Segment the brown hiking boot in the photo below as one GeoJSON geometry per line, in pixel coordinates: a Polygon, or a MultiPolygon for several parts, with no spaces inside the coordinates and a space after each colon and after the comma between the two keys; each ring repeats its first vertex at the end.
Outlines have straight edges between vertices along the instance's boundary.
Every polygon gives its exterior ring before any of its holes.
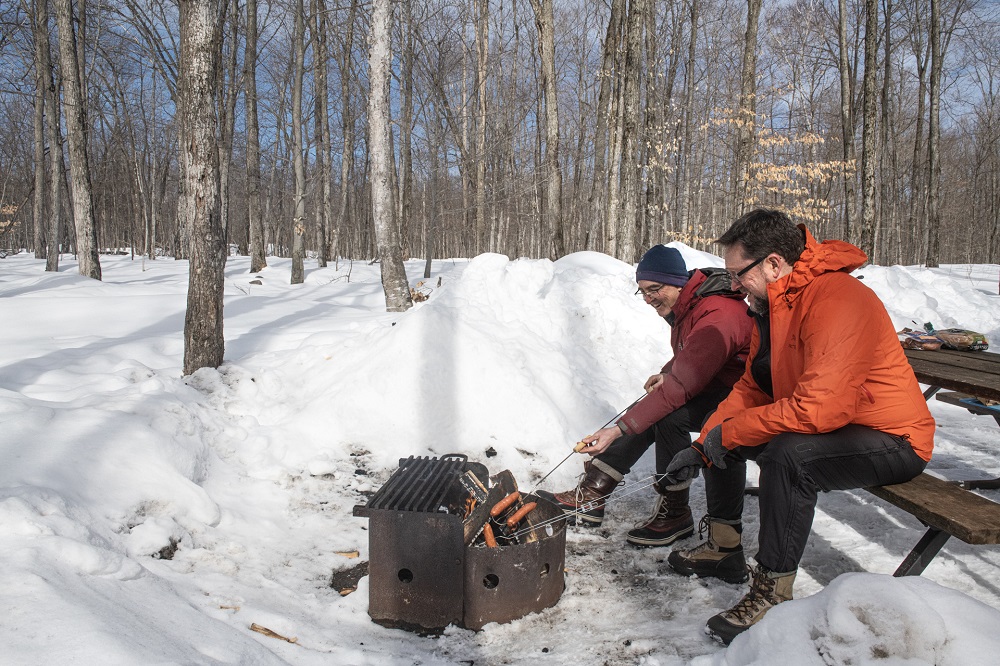
{"type": "Polygon", "coordinates": [[[675,541],[693,534],[693,519],[689,504],[689,494],[690,480],[676,486],[664,488],[657,483],[652,484],[658,493],[657,502],[651,517],[627,533],[626,541],[631,544],[644,547],[653,547],[669,545],[675,541]]]}
{"type": "Polygon", "coordinates": [[[699,537],[708,529],[708,539],[694,548],[672,551],[668,557],[668,564],[677,572],[683,575],[696,575],[700,577],[715,577],[730,583],[742,583],[748,579],[747,567],[741,543],[742,526],[740,521],[724,521],[705,515],[699,523],[699,537]]]}
{"type": "Polygon", "coordinates": [[[622,481],[623,475],[609,465],[597,459],[585,462],[585,472],[576,489],[558,493],[552,493],[542,490],[535,493],[555,504],[567,514],[567,522],[572,525],[577,523],[578,517],[582,526],[598,527],[602,524],[605,510],[603,502],[622,481]]]}
{"type": "Polygon", "coordinates": [[[708,622],[705,631],[714,638],[727,645],[739,634],[745,631],[758,622],[770,608],[782,602],[791,600],[796,572],[784,573],[775,573],[758,564],[756,568],[752,570],[753,576],[749,592],[732,608],[712,617],[708,622]]]}

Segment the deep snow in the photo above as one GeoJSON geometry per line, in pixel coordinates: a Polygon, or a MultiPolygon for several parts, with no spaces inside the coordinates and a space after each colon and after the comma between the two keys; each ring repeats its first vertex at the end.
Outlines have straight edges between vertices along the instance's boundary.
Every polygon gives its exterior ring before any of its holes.
{"type": "MultiPolygon", "coordinates": [[[[358,262],[308,270],[305,285],[289,286],[290,261],[271,257],[266,270],[249,275],[246,257],[232,257],[226,269],[226,364],[181,377],[187,262],[102,255],[103,283],[82,278],[67,256],[58,274],[44,273],[44,262],[23,253],[0,260],[0,629],[5,663],[356,664],[680,664],[816,663],[967,664],[992,663],[1000,649],[1000,547],[973,547],[952,539],[920,579],[894,579],[889,575],[923,532],[916,520],[862,491],[823,494],[792,601],[725,650],[702,635],[705,619],[739,599],[744,587],[676,576],[665,566],[665,549],[637,550],[624,545],[624,533],[652,508],[651,452],[640,462],[602,528],[568,532],[566,590],[556,607],[478,633],[452,627],[436,639],[381,627],[367,617],[367,577],[346,597],[330,587],[331,575],[368,559],[367,520],[352,516],[352,507],[387,479],[400,457],[463,452],[496,472],[508,468],[528,488],[592,431],[641,394],[643,381],[669,357],[668,326],[634,294],[634,268],[601,254],[577,253],[555,262],[485,255],[469,260],[434,261],[432,278],[421,281],[422,260],[407,262],[411,283],[430,297],[405,314],[385,313],[377,266],[358,262]],[[250,631],[251,623],[267,627],[295,644],[250,631]]],[[[866,268],[856,273],[883,298],[898,328],[925,322],[978,329],[1000,348],[998,265],[866,268]]],[[[949,479],[1000,475],[995,422],[932,400],[939,431],[931,470],[949,479]]],[[[574,485],[583,457],[576,455],[544,483],[558,491],[574,485]]],[[[677,244],[691,267],[722,264],[718,258],[677,244]]],[[[756,502],[747,504],[748,553],[755,552],[756,502]]],[[[696,514],[705,510],[700,479],[693,492],[696,514]]]]}

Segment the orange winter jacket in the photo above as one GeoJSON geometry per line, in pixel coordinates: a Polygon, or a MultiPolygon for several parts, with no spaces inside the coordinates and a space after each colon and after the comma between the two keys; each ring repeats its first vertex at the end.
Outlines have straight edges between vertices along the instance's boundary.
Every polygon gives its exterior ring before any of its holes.
{"type": "Polygon", "coordinates": [[[703,427],[700,439],[721,422],[724,447],[759,446],[781,432],[826,433],[854,423],[906,438],[920,458],[931,460],[935,424],[884,305],[873,291],[849,274],[868,259],[858,247],[834,239],[818,243],[802,225],[807,246],[789,275],[767,286],[770,309],[770,358],[773,398],[758,387],[749,371],[760,344],[759,331],[755,326],[745,373],[703,427]]]}

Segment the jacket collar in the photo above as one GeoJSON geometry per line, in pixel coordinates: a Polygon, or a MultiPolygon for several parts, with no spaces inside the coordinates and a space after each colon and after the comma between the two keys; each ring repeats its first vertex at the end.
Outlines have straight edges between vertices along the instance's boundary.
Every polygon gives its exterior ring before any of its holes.
{"type": "Polygon", "coordinates": [[[793,266],[792,272],[768,287],[768,292],[772,303],[779,295],[790,305],[815,278],[826,273],[842,271],[848,273],[865,264],[868,259],[867,255],[856,246],[841,240],[826,240],[819,243],[804,225],[799,225],[805,237],[805,249],[793,266]]]}

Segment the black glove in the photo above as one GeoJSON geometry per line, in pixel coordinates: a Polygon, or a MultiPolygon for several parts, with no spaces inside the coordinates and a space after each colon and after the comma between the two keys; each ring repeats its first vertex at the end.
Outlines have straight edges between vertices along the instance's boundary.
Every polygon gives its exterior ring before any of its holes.
{"type": "Polygon", "coordinates": [[[665,470],[664,479],[667,485],[675,485],[696,478],[699,473],[701,468],[705,466],[705,462],[701,454],[693,448],[689,447],[676,454],[672,459],[665,470]]]}
{"type": "Polygon", "coordinates": [[[722,469],[726,469],[727,465],[724,459],[728,451],[722,444],[721,424],[716,426],[708,432],[703,440],[702,444],[704,455],[711,463],[715,467],[722,469]]]}

